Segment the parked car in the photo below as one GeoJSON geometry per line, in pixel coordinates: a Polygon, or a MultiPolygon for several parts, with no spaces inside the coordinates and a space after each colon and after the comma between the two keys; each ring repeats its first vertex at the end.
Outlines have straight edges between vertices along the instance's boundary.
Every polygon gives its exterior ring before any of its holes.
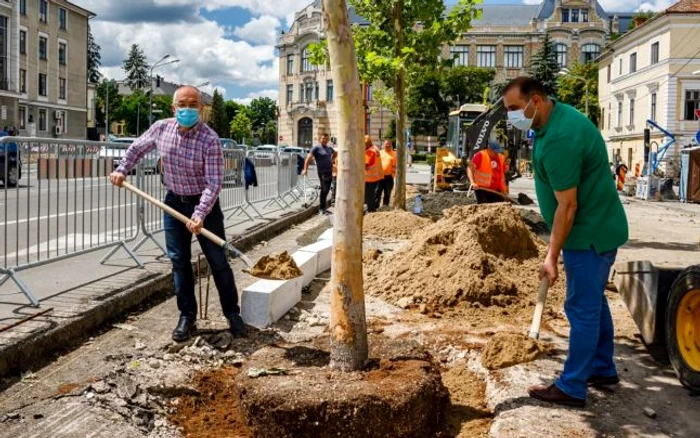
{"type": "MultiPolygon", "coordinates": [[[[0,179],[5,187],[16,187],[22,175],[22,167],[21,154],[16,142],[10,142],[8,143],[0,143],[0,179]]],[[[1,138],[7,135],[0,135],[1,138]]]]}
{"type": "Polygon", "coordinates": [[[305,151],[305,149],[297,146],[286,146],[282,148],[281,152],[290,153],[297,153],[303,155],[301,156],[305,156],[308,152],[305,151]]]}
{"type": "Polygon", "coordinates": [[[261,145],[256,148],[254,152],[254,157],[257,159],[266,159],[264,158],[270,159],[273,165],[277,165],[278,151],[278,147],[274,145],[261,145]]]}
{"type": "MultiPolygon", "coordinates": [[[[124,148],[113,148],[106,146],[103,147],[99,155],[102,158],[114,158],[114,170],[118,167],[121,159],[125,153],[128,146],[132,144],[138,138],[130,137],[110,137],[109,142],[124,145],[124,148]]],[[[152,155],[144,158],[141,162],[144,168],[144,172],[147,174],[155,174],[160,173],[159,158],[152,155]]],[[[157,150],[153,152],[157,155],[157,150]]],[[[132,174],[136,172],[133,170],[132,174]]]]}

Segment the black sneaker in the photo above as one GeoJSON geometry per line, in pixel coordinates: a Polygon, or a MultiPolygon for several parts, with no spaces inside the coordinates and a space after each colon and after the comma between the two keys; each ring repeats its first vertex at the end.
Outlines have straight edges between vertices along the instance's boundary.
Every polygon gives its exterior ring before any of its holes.
{"type": "Polygon", "coordinates": [[[196,319],[185,315],[181,315],[177,325],[172,334],[172,339],[177,342],[182,342],[186,341],[195,333],[197,329],[196,324],[196,319]]]}
{"type": "Polygon", "coordinates": [[[607,377],[591,375],[587,380],[587,384],[594,387],[603,386],[612,386],[617,384],[621,381],[617,375],[607,377]]]}
{"type": "Polygon", "coordinates": [[[229,327],[230,332],[234,338],[245,337],[247,332],[244,322],[239,314],[233,314],[227,316],[229,323],[229,327]]]}

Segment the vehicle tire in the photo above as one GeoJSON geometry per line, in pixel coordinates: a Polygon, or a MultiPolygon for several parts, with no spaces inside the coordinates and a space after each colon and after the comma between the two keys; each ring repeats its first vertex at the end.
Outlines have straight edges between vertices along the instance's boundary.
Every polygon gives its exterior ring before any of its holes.
{"type": "Polygon", "coordinates": [[[18,185],[19,177],[19,171],[17,167],[15,166],[9,166],[8,171],[7,178],[5,179],[7,187],[15,187],[18,185]]]}
{"type": "Polygon", "coordinates": [[[681,273],[672,284],[668,297],[665,322],[665,335],[669,360],[682,384],[693,392],[700,393],[700,264],[688,268],[681,273]]]}

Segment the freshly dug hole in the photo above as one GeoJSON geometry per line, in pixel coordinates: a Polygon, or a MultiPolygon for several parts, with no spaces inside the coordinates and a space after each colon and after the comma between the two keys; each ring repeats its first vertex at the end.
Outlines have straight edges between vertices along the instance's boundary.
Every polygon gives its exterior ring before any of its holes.
{"type": "Polygon", "coordinates": [[[296,264],[294,260],[288,252],[285,251],[278,255],[263,256],[250,270],[250,275],[258,278],[278,280],[285,280],[295,278],[303,275],[303,273],[296,264]]]}
{"type": "Polygon", "coordinates": [[[548,351],[547,347],[532,339],[517,333],[498,333],[489,340],[482,352],[481,362],[484,367],[490,370],[494,370],[509,367],[521,363],[529,362],[534,360],[540,355],[548,351]]]}

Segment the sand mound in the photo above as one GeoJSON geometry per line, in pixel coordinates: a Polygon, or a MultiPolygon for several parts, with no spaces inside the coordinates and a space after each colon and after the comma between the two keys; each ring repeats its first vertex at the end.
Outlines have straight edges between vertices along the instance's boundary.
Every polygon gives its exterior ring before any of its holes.
{"type": "Polygon", "coordinates": [[[490,370],[494,370],[509,367],[521,363],[529,362],[534,360],[541,354],[546,352],[547,348],[536,341],[521,334],[515,333],[498,333],[490,339],[483,350],[481,360],[484,367],[490,370]]]}
{"type": "MultiPolygon", "coordinates": [[[[527,227],[516,210],[509,203],[455,207],[444,211],[444,218],[424,228],[420,233],[416,233],[409,244],[395,252],[380,255],[376,262],[365,266],[365,283],[367,292],[404,307],[414,305],[441,314],[456,312],[469,315],[469,323],[511,320],[513,315],[524,316],[530,313],[536,297],[538,267],[545,254],[545,246],[527,227]]],[[[554,305],[561,301],[562,291],[555,288],[548,303],[554,305]]],[[[562,288],[560,281],[556,287],[562,288]]]]}
{"type": "Polygon", "coordinates": [[[293,259],[287,251],[277,255],[263,256],[254,266],[250,271],[251,275],[259,278],[266,279],[286,280],[302,276],[303,274],[293,259]]]}
{"type": "Polygon", "coordinates": [[[423,218],[412,213],[406,211],[396,210],[398,211],[379,212],[366,215],[363,219],[363,234],[370,236],[386,238],[407,239],[411,238],[415,231],[420,230],[433,222],[429,219],[423,218]]]}

